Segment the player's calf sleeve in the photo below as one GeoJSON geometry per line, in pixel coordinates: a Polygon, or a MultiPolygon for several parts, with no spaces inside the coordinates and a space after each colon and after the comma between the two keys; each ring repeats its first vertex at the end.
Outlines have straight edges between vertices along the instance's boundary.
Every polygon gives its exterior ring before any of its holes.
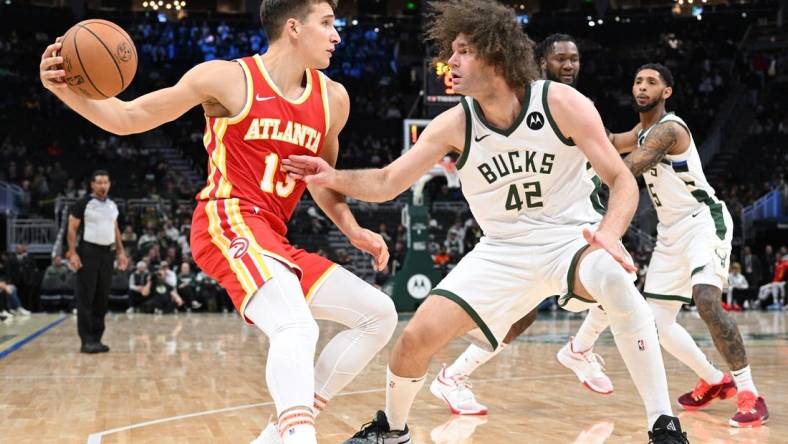
{"type": "Polygon", "coordinates": [[[591,296],[599,302],[606,311],[617,347],[629,371],[631,377],[645,405],[648,418],[648,428],[651,429],[657,418],[663,414],[673,416],[668,393],[666,376],[653,315],[643,297],[637,290],[629,274],[605,250],[598,250],[588,254],[582,261],[579,267],[579,279],[591,296]]]}
{"type": "Polygon", "coordinates": [[[648,303],[654,315],[661,345],[668,352],[690,368],[701,378],[711,384],[719,383],[724,377],[723,372],[714,366],[695,342],[685,328],[676,322],[676,317],[681,306],[681,302],[663,302],[649,301],[648,303]]]}

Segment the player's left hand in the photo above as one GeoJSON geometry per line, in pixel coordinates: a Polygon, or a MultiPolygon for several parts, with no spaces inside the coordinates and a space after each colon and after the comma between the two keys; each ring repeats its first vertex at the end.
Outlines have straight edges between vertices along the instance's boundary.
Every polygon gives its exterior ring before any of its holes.
{"type": "Polygon", "coordinates": [[[127,270],[128,264],[128,259],[124,252],[121,252],[117,254],[117,264],[118,270],[123,271],[127,270]]]}
{"type": "Polygon", "coordinates": [[[583,231],[583,235],[586,241],[593,247],[598,247],[605,250],[628,272],[636,272],[638,268],[629,262],[629,258],[616,235],[604,230],[593,232],[584,227],[583,231]]]}
{"type": "Polygon", "coordinates": [[[362,229],[349,240],[353,246],[362,251],[372,255],[374,260],[373,267],[378,272],[383,270],[387,266],[389,258],[389,253],[387,245],[385,241],[380,234],[371,231],[366,229],[362,229]]]}
{"type": "Polygon", "coordinates": [[[328,164],[325,160],[317,156],[292,155],[282,160],[282,167],[289,176],[297,180],[303,180],[308,184],[313,184],[323,186],[330,186],[333,180],[335,169],[328,164]]]}

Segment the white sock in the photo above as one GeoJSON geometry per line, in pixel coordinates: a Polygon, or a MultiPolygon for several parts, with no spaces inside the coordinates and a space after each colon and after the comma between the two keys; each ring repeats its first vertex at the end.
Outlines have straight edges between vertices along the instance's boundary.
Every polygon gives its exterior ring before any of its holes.
{"type": "Polygon", "coordinates": [[[394,374],[387,367],[386,400],[385,413],[389,423],[391,430],[403,430],[407,422],[409,411],[417,394],[423,385],[427,374],[419,378],[401,377],[394,374]]]}
{"type": "Polygon", "coordinates": [[[599,307],[595,307],[590,309],[584,321],[572,341],[572,350],[576,352],[584,352],[592,348],[601,334],[609,325],[609,321],[606,312],[599,307]]]}
{"type": "Polygon", "coordinates": [[[278,430],[282,438],[283,444],[317,444],[314,422],[314,414],[310,408],[302,407],[295,407],[282,412],[278,421],[278,430]]]}
{"type": "Polygon", "coordinates": [[[753,381],[750,367],[749,365],[741,369],[732,371],[731,373],[736,384],[739,393],[746,391],[751,391],[756,397],[759,395],[753,381]]]}
{"type": "Polygon", "coordinates": [[[685,328],[676,322],[676,317],[681,307],[681,302],[663,301],[654,301],[650,300],[649,305],[655,317],[660,343],[665,350],[689,367],[701,378],[710,384],[718,384],[724,379],[724,373],[713,365],[692,338],[685,328]]]}
{"type": "Polygon", "coordinates": [[[648,430],[652,429],[653,425],[661,415],[673,416],[668,390],[666,375],[653,314],[645,300],[634,285],[629,274],[604,250],[597,250],[587,255],[579,265],[579,278],[583,285],[606,311],[617,347],[626,365],[632,379],[644,403],[648,420],[648,430]]]}
{"type": "Polygon", "coordinates": [[[480,366],[488,361],[501,352],[507,345],[503,341],[495,351],[488,351],[478,346],[474,345],[469,346],[451,365],[446,368],[445,376],[450,377],[458,375],[469,376],[480,366]]]}

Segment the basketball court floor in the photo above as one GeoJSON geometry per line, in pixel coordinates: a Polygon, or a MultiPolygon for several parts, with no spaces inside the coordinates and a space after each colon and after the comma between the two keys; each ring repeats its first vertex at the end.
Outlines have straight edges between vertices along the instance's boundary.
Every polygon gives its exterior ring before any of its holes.
{"type": "MultiPolygon", "coordinates": [[[[74,315],[37,315],[0,324],[0,443],[248,443],[263,429],[275,411],[264,384],[265,338],[255,327],[247,326],[234,314],[108,315],[105,342],[113,348],[109,354],[80,355],[74,315]]],[[[606,361],[606,368],[616,388],[610,396],[595,395],[579,384],[573,374],[559,365],[553,357],[568,336],[576,331],[582,319],[562,313],[540,318],[526,334],[474,375],[473,388],[480,401],[487,404],[491,413],[485,417],[452,417],[424,386],[409,419],[414,443],[478,443],[646,443],[645,420],[642,406],[608,331],[602,336],[596,350],[606,361]]],[[[788,443],[788,340],[787,313],[736,313],[748,350],[756,384],[768,403],[771,415],[768,425],[757,429],[731,429],[726,422],[736,409],[734,400],[719,401],[702,412],[680,412],[674,399],[694,386],[697,377],[670,356],[665,356],[673,405],[693,443],[788,443]]],[[[383,387],[387,357],[393,340],[317,419],[320,443],[342,443],[385,404],[383,387]]],[[[680,319],[717,365],[724,365],[700,319],[693,313],[682,313],[680,319]]],[[[430,366],[429,381],[443,362],[449,362],[465,348],[466,343],[457,339],[430,366]]],[[[338,328],[335,324],[321,323],[321,347],[338,328]]]]}

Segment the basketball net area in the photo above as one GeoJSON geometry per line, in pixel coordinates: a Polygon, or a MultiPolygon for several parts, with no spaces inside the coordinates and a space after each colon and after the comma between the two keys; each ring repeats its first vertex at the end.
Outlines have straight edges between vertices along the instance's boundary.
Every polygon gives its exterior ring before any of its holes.
{"type": "MultiPolygon", "coordinates": [[[[456,167],[456,160],[446,155],[441,161],[437,162],[433,168],[420,178],[412,185],[411,189],[413,193],[413,204],[418,206],[423,205],[423,190],[427,183],[434,178],[442,176],[446,178],[448,187],[451,188],[460,188],[460,179],[456,167]]],[[[402,154],[408,151],[415,144],[423,130],[431,120],[425,119],[407,119],[403,121],[403,147],[402,154]]]]}

